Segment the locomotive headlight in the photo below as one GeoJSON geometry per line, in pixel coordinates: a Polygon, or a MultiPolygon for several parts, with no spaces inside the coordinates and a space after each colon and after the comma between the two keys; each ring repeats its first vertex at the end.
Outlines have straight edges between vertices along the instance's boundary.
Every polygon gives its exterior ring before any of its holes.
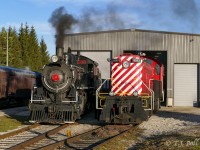
{"type": "Polygon", "coordinates": [[[138,92],[136,91],[134,91],[133,94],[134,96],[138,96],[138,92]]]}
{"type": "Polygon", "coordinates": [[[54,54],[51,58],[51,62],[57,62],[58,61],[58,57],[55,55],[54,54]]]}
{"type": "Polygon", "coordinates": [[[59,81],[60,81],[60,77],[58,73],[57,75],[56,73],[51,76],[52,81],[56,82],[59,81]]]}
{"type": "Polygon", "coordinates": [[[57,83],[62,81],[63,80],[63,76],[61,72],[59,71],[52,71],[50,74],[51,81],[55,82],[53,83],[57,82],[57,83]]]}
{"type": "Polygon", "coordinates": [[[128,61],[124,61],[122,64],[122,65],[126,70],[130,65],[130,63],[128,61]]]}
{"type": "Polygon", "coordinates": [[[109,94],[110,96],[114,96],[115,95],[114,92],[110,91],[109,94]]]}

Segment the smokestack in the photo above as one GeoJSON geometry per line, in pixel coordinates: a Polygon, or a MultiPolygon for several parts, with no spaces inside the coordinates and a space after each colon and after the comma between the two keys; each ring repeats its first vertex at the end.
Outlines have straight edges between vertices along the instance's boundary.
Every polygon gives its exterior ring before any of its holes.
{"type": "Polygon", "coordinates": [[[58,47],[56,49],[56,55],[60,58],[62,58],[64,54],[64,48],[58,47]]]}

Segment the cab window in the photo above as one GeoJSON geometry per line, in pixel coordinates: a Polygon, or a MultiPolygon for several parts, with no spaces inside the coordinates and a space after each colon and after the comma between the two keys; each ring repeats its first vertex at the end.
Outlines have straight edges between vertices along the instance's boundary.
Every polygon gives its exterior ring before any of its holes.
{"type": "Polygon", "coordinates": [[[152,65],[152,60],[151,60],[147,58],[145,61],[149,64],[152,65]]]}
{"type": "Polygon", "coordinates": [[[160,75],[160,67],[157,63],[156,65],[156,74],[159,75],[160,75]]]}

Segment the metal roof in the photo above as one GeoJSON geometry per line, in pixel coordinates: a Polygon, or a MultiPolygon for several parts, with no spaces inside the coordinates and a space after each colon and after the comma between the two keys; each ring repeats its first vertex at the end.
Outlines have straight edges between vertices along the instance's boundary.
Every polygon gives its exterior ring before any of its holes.
{"type": "Polygon", "coordinates": [[[83,35],[90,34],[94,34],[105,33],[120,32],[136,32],[134,31],[143,32],[147,32],[158,33],[171,34],[184,35],[199,36],[200,36],[200,34],[190,33],[178,32],[166,31],[150,30],[141,29],[131,28],[133,29],[128,29],[112,30],[98,31],[92,32],[88,32],[74,33],[70,33],[65,35],[71,35],[69,36],[76,35],[80,35],[85,34],[83,35]]]}

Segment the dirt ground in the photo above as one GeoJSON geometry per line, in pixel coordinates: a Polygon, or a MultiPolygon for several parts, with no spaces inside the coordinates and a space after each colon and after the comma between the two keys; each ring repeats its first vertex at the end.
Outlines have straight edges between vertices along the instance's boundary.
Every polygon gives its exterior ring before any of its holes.
{"type": "MultiPolygon", "coordinates": [[[[200,127],[199,123],[200,117],[200,108],[194,107],[162,107],[159,113],[162,114],[164,111],[164,115],[165,119],[168,118],[174,117],[176,120],[196,122],[199,124],[195,125],[190,124],[192,125],[190,126],[186,125],[185,124],[186,128],[181,127],[181,129],[176,131],[172,133],[171,132],[160,134],[162,135],[154,135],[147,138],[141,142],[138,142],[128,150],[180,150],[200,150],[200,127]],[[175,115],[175,116],[172,115],[176,114],[175,115]]],[[[172,124],[175,122],[168,122],[172,124]]],[[[167,129],[167,124],[166,127],[167,129]]]]}
{"type": "Polygon", "coordinates": [[[125,135],[121,137],[118,137],[115,141],[111,141],[107,143],[97,150],[106,150],[110,149],[121,150],[200,150],[200,108],[190,107],[162,107],[162,108],[147,121],[146,121],[141,124],[135,129],[129,132],[125,135]]]}
{"type": "Polygon", "coordinates": [[[195,150],[200,149],[200,127],[198,126],[196,126],[186,131],[184,130],[174,134],[169,134],[154,136],[146,139],[144,142],[138,143],[133,147],[128,150],[180,150],[195,150]]]}

